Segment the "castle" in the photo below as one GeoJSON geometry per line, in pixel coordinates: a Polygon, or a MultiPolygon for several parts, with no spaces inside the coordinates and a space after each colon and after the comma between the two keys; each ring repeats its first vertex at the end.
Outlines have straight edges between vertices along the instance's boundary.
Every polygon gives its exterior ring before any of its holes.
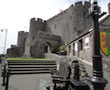
{"type": "MultiPolygon", "coordinates": [[[[44,53],[57,53],[58,46],[65,45],[67,46],[67,55],[70,56],[77,56],[83,59],[90,61],[92,57],[91,58],[92,52],[92,47],[93,49],[92,42],[92,21],[92,17],[88,17],[89,13],[90,3],[87,1],[85,1],[83,5],[82,1],[78,1],[80,2],[77,2],[73,5],[72,5],[67,9],[51,18],[47,20],[44,20],[39,18],[35,19],[36,18],[31,18],[30,23],[29,34],[28,32],[20,31],[18,34],[18,41],[17,46],[13,46],[7,50],[8,57],[9,56],[19,56],[19,57],[23,56],[40,57],[44,57],[44,53]]],[[[110,32],[110,14],[104,18],[104,19],[100,21],[100,31],[103,32],[110,32]]],[[[109,56],[107,57],[102,51],[103,58],[108,59],[110,58],[109,56]]],[[[110,4],[108,4],[109,12],[110,13],[110,4]]]]}

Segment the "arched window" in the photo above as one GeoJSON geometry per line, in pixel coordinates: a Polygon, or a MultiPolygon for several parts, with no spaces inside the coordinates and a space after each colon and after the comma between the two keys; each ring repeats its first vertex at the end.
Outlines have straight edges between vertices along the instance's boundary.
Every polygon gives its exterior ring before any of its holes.
{"type": "Polygon", "coordinates": [[[51,51],[51,44],[48,42],[46,42],[45,49],[45,53],[50,53],[51,51]]]}

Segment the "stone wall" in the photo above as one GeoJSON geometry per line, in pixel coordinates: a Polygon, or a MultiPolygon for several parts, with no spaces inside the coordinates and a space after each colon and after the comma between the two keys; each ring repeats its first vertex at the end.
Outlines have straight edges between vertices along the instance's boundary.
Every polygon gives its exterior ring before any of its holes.
{"type": "Polygon", "coordinates": [[[89,3],[87,2],[83,5],[82,6],[82,2],[78,2],[76,3],[74,4],[76,5],[71,5],[69,8],[55,16],[46,21],[46,32],[51,32],[53,34],[61,36],[61,38],[65,44],[66,44],[72,41],[78,33],[82,33],[80,32],[91,26],[92,22],[91,24],[91,18],[86,18],[86,17],[89,13],[88,14],[89,3]]]}
{"type": "Polygon", "coordinates": [[[8,49],[7,50],[7,56],[10,57],[21,57],[23,55],[24,51],[24,47],[19,47],[13,46],[15,47],[12,47],[8,49]]]}
{"type": "Polygon", "coordinates": [[[83,42],[83,48],[79,53],[79,58],[86,60],[90,62],[91,62],[92,58],[93,48],[93,41],[92,43],[93,39],[93,34],[92,36],[93,32],[91,32],[89,33],[83,37],[82,36],[83,42]],[[86,37],[90,38],[89,39],[89,43],[87,44],[89,44],[87,48],[86,49],[85,40],[86,37]]]}
{"type": "Polygon", "coordinates": [[[34,57],[44,57],[44,53],[49,52],[46,50],[46,46],[48,48],[49,46],[50,50],[50,54],[52,51],[52,53],[56,53],[56,49],[58,49],[58,48],[61,44],[61,38],[58,36],[52,34],[46,33],[42,31],[38,31],[40,32],[37,34],[37,37],[36,42],[32,45],[31,46],[31,56],[34,57]]]}

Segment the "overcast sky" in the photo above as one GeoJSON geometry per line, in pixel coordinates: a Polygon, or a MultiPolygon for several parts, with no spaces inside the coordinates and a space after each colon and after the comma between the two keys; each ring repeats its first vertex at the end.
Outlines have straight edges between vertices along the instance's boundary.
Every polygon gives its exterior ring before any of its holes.
{"type": "MultiPolygon", "coordinates": [[[[80,0],[0,0],[0,30],[4,28],[4,31],[2,32],[0,31],[0,53],[1,55],[3,52],[6,31],[6,28],[8,32],[7,33],[7,39],[6,48],[9,48],[11,44],[12,44],[16,45],[17,43],[17,37],[18,31],[29,31],[29,20],[34,17],[37,18],[41,18],[45,20],[46,20],[59,13],[60,13],[60,10],[64,10],[70,6],[72,4],[77,1],[82,1],[80,0]]],[[[107,5],[109,1],[110,0],[97,0],[99,1],[99,5],[101,5],[102,9],[102,11],[107,11],[108,7],[107,9],[107,5]]]]}

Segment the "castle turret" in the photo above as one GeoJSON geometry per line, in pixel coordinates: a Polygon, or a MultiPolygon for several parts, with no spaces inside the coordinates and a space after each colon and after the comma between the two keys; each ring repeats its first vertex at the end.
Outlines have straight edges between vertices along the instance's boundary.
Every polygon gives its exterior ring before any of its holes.
{"type": "Polygon", "coordinates": [[[37,18],[37,20],[34,18],[33,17],[30,21],[30,28],[29,32],[30,42],[32,45],[34,43],[37,37],[38,32],[40,31],[44,31],[44,20],[43,20],[39,18],[37,18]]]}
{"type": "Polygon", "coordinates": [[[18,33],[18,37],[17,46],[20,47],[24,47],[25,46],[25,42],[28,36],[28,32],[20,31],[18,33]]]}

